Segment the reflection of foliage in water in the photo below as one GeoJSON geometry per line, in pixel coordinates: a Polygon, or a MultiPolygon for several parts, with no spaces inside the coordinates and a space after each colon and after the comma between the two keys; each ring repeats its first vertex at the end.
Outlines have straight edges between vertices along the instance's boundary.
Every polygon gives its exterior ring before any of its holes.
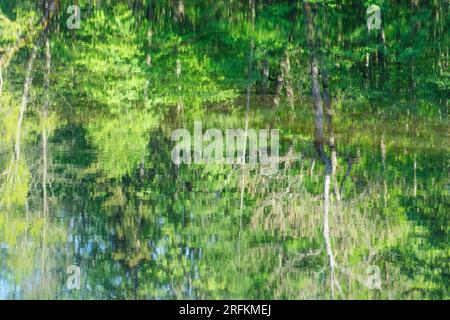
{"type": "MultiPolygon", "coordinates": [[[[298,98],[309,96],[310,86],[303,13],[298,7],[275,1],[257,6],[254,25],[249,19],[248,8],[235,3],[203,0],[192,6],[186,4],[185,23],[174,20],[164,3],[156,0],[152,22],[145,19],[146,12],[138,7],[99,5],[87,14],[81,30],[74,33],[63,30],[64,20],[55,21],[50,38],[52,43],[51,108],[49,119],[41,117],[43,65],[37,60],[31,98],[23,127],[22,157],[16,161],[12,156],[25,61],[30,50],[20,51],[9,66],[1,98],[0,174],[1,193],[0,222],[0,280],[7,288],[0,296],[17,297],[152,298],[330,298],[329,269],[322,236],[322,212],[323,168],[311,145],[312,122],[308,100],[298,98]],[[283,104],[290,99],[282,95],[280,108],[272,110],[272,96],[252,95],[250,125],[254,128],[281,128],[283,162],[277,176],[261,177],[254,168],[235,166],[175,166],[171,161],[171,129],[183,126],[191,129],[193,121],[201,119],[209,126],[223,129],[245,127],[241,99],[235,99],[248,85],[247,70],[251,40],[255,46],[253,88],[257,93],[276,91],[281,66],[289,57],[290,68],[284,68],[285,86],[291,86],[296,99],[294,111],[283,104]],[[42,128],[49,132],[49,216],[42,213],[42,128]],[[76,263],[82,266],[82,291],[70,292],[64,287],[66,266],[76,263]],[[245,178],[243,209],[240,204],[242,174],[245,178]],[[266,80],[262,71],[266,63],[270,72],[266,80]]],[[[342,298],[449,298],[448,289],[448,114],[448,56],[445,13],[449,10],[432,3],[410,12],[408,6],[382,8],[386,43],[367,35],[353,4],[330,3],[340,10],[319,7],[316,15],[322,60],[331,75],[338,160],[337,178],[343,199],[332,198],[330,229],[342,298]],[[382,272],[382,291],[368,289],[364,283],[369,265],[378,265],[382,272]]],[[[2,3],[1,8],[7,13],[0,45],[5,48],[15,43],[14,33],[26,19],[14,22],[13,8],[2,3]]],[[[23,8],[33,8],[31,1],[18,1],[23,8]]],[[[25,18],[36,19],[38,12],[25,18]]],[[[364,17],[365,8],[357,6],[364,17]]]]}

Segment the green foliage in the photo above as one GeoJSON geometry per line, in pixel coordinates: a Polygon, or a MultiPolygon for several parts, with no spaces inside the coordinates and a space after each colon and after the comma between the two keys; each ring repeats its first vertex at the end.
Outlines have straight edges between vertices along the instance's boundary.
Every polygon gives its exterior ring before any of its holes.
{"type": "Polygon", "coordinates": [[[146,157],[149,151],[147,147],[148,141],[148,136],[151,129],[157,126],[159,120],[158,116],[138,110],[127,111],[122,115],[102,118],[89,124],[87,130],[93,146],[98,150],[98,161],[101,167],[96,167],[108,177],[106,178],[119,178],[124,175],[128,174],[137,167],[140,161],[146,157]]]}
{"type": "MultiPolygon", "coordinates": [[[[193,299],[327,299],[448,299],[449,193],[448,95],[449,89],[448,54],[448,8],[440,2],[420,3],[419,7],[385,1],[312,1],[319,63],[329,71],[337,161],[331,185],[330,236],[336,262],[335,277],[343,292],[332,295],[329,259],[324,242],[324,166],[311,140],[314,126],[310,97],[311,83],[303,2],[255,1],[254,16],[247,2],[198,0],[185,2],[184,14],[177,15],[171,1],[153,1],[153,19],[147,18],[147,1],[80,1],[82,19],[81,30],[67,30],[65,25],[67,1],[61,1],[61,11],[50,26],[51,59],[50,88],[44,85],[46,70],[42,47],[34,65],[32,90],[20,133],[20,158],[13,153],[17,138],[19,102],[22,98],[24,70],[29,56],[28,47],[17,52],[4,76],[0,102],[0,274],[3,298],[193,299]],[[171,160],[173,129],[182,128],[192,129],[194,121],[202,120],[205,128],[245,128],[247,89],[250,94],[249,128],[280,128],[280,155],[284,159],[275,176],[261,176],[257,165],[175,165],[171,160]],[[382,30],[366,31],[366,7],[374,2],[382,7],[382,30]],[[66,267],[77,263],[82,269],[82,289],[77,292],[66,290],[66,267]],[[375,265],[382,270],[382,290],[371,290],[366,286],[368,267],[375,265]],[[286,105],[288,88],[281,90],[281,105],[275,110],[272,97],[283,73],[283,85],[292,87],[294,107],[286,105]],[[290,58],[288,72],[280,67],[290,58]],[[267,65],[269,73],[267,81],[262,70],[267,65]]],[[[0,3],[0,55],[13,45],[21,33],[28,33],[42,12],[34,0],[0,3]]]]}

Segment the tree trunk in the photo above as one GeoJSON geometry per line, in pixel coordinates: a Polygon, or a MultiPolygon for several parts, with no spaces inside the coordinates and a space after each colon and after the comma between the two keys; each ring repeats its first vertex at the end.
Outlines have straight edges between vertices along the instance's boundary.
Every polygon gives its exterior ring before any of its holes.
{"type": "Polygon", "coordinates": [[[183,23],[184,22],[185,14],[185,8],[184,1],[182,0],[172,0],[172,13],[174,21],[175,21],[179,23],[183,23]]]}
{"type": "Polygon", "coordinates": [[[44,285],[46,281],[46,275],[47,275],[45,266],[46,256],[46,242],[47,238],[46,238],[48,214],[47,184],[47,174],[48,170],[47,157],[47,144],[48,140],[47,131],[47,119],[49,103],[49,89],[50,83],[51,61],[50,41],[49,41],[47,32],[46,31],[45,40],[45,54],[46,60],[44,78],[44,88],[45,100],[43,105],[42,116],[42,148],[43,170],[42,180],[43,196],[42,204],[43,206],[43,220],[44,224],[43,229],[42,252],[42,284],[44,285]]]}
{"type": "Polygon", "coordinates": [[[307,23],[307,36],[308,48],[310,52],[311,78],[312,84],[312,95],[314,107],[315,119],[315,132],[314,141],[318,155],[321,158],[325,165],[325,175],[323,201],[323,235],[330,268],[330,276],[331,298],[334,299],[334,290],[335,286],[341,291],[340,287],[335,278],[335,267],[336,265],[331,245],[329,219],[330,203],[330,199],[329,195],[332,167],[331,162],[324,152],[324,140],[323,117],[323,105],[322,98],[320,94],[318,65],[315,44],[315,37],[314,26],[310,4],[309,2],[305,2],[304,5],[307,23]]]}
{"type": "Polygon", "coordinates": [[[277,78],[276,89],[275,87],[274,103],[275,107],[278,107],[280,103],[282,90],[283,90],[284,82],[284,75],[286,67],[286,63],[283,57],[280,61],[279,68],[279,72],[277,78]]]}
{"type": "Polygon", "coordinates": [[[335,138],[333,126],[333,113],[331,99],[329,91],[329,81],[328,72],[324,66],[322,69],[322,81],[324,101],[328,135],[329,145],[331,152],[331,162],[332,170],[331,174],[334,185],[334,192],[337,200],[340,201],[340,194],[336,174],[338,164],[337,157],[336,143],[335,138]]]}
{"type": "Polygon", "coordinates": [[[269,88],[269,81],[270,69],[269,62],[267,58],[265,58],[262,62],[262,69],[263,87],[263,92],[266,93],[268,92],[269,88]]]}
{"type": "Polygon", "coordinates": [[[184,110],[184,104],[181,98],[181,96],[182,90],[180,76],[181,78],[182,69],[181,60],[177,59],[176,64],[176,68],[175,72],[178,80],[178,93],[179,97],[177,105],[177,111],[179,112],[183,112],[184,110]]]}
{"type": "Polygon", "coordinates": [[[154,2],[153,0],[149,0],[148,6],[147,7],[146,16],[149,21],[152,21],[154,17],[154,2]]]}
{"type": "Polygon", "coordinates": [[[19,114],[16,137],[15,146],[15,159],[19,161],[20,155],[20,145],[21,131],[24,114],[25,113],[29,98],[29,94],[32,82],[32,72],[33,66],[37,53],[38,49],[38,45],[34,45],[29,59],[25,75],[24,87],[23,91],[22,100],[20,107],[19,114]]]}
{"type": "Polygon", "coordinates": [[[275,107],[279,106],[283,89],[285,89],[287,98],[292,108],[294,104],[294,97],[291,78],[290,69],[290,60],[288,54],[286,50],[284,57],[280,60],[279,71],[279,75],[278,73],[276,88],[275,87],[274,103],[275,107]]]}
{"type": "Polygon", "coordinates": [[[294,108],[294,95],[292,85],[291,69],[290,64],[290,60],[288,52],[286,52],[285,75],[285,88],[288,101],[291,108],[294,108]]]}

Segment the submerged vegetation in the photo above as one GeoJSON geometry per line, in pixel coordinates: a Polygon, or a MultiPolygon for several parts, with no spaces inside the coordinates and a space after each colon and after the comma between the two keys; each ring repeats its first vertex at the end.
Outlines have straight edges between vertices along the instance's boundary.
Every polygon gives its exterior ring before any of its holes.
{"type": "Polygon", "coordinates": [[[0,2],[0,298],[83,299],[246,299],[450,299],[449,207],[450,203],[449,58],[449,2],[437,0],[346,1],[255,0],[235,1],[205,0],[58,0],[0,2]],[[277,174],[263,176],[256,164],[173,164],[171,132],[180,128],[192,129],[196,120],[208,128],[279,129],[280,140],[277,174]],[[366,9],[372,4],[381,6],[381,29],[367,30],[366,9]],[[67,288],[67,266],[80,266],[81,288],[67,288]],[[67,8],[75,3],[81,10],[79,28],[69,29],[67,8]]]}

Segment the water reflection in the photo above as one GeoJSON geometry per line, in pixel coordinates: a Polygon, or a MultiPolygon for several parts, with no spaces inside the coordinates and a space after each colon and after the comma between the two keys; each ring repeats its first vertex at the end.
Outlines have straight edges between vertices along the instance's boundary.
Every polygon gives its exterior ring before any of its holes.
{"type": "MultiPolygon", "coordinates": [[[[252,127],[264,126],[267,122],[285,125],[282,131],[282,156],[280,170],[275,176],[261,176],[255,169],[232,165],[176,165],[172,163],[170,133],[180,123],[189,123],[183,116],[164,121],[157,127],[133,131],[140,116],[126,115],[130,128],[121,123],[122,130],[143,138],[124,136],[125,142],[117,142],[117,136],[93,137],[85,124],[68,124],[56,129],[47,143],[48,163],[47,183],[38,181],[45,174],[42,162],[31,170],[30,186],[25,207],[15,206],[2,210],[1,273],[2,298],[249,298],[372,298],[439,297],[446,291],[446,252],[448,189],[445,162],[449,155],[445,147],[426,147],[420,135],[411,134],[421,127],[400,126],[393,137],[389,121],[370,124],[370,115],[364,115],[360,126],[346,125],[345,121],[335,122],[337,154],[336,185],[332,183],[330,173],[322,163],[309,139],[309,127],[274,114],[260,104],[250,117],[252,127]],[[81,267],[81,290],[68,290],[66,267],[74,264],[81,267]],[[367,281],[372,276],[371,265],[380,269],[381,290],[368,288],[367,281]],[[243,214],[241,210],[241,174],[245,174],[243,214]],[[130,140],[134,149],[124,147],[130,140]]],[[[29,145],[26,154],[40,156],[46,138],[42,133],[40,143],[29,145]]],[[[219,110],[205,117],[204,122],[216,127],[224,115],[219,110]]],[[[228,122],[239,126],[245,119],[238,113],[227,116],[228,122]]],[[[426,128],[429,136],[438,138],[443,132],[426,128]]],[[[102,132],[96,125],[95,133],[102,132]]]]}
{"type": "Polygon", "coordinates": [[[368,38],[361,31],[352,9],[339,6],[342,12],[274,3],[266,6],[251,1],[248,7],[214,1],[215,11],[196,6],[167,15],[158,1],[142,15],[124,5],[95,7],[79,32],[65,38],[59,30],[45,38],[45,60],[38,60],[35,49],[20,63],[30,66],[9,72],[25,79],[25,86],[11,81],[0,95],[1,128],[0,159],[0,299],[374,299],[449,298],[449,137],[445,77],[445,53],[438,40],[445,38],[441,4],[411,9],[413,13],[393,7],[404,19],[390,23],[386,33],[390,41],[368,38]],[[170,136],[175,129],[186,128],[192,133],[195,121],[202,121],[204,128],[280,129],[279,170],[273,175],[261,175],[258,165],[242,164],[216,165],[210,164],[174,165],[171,154],[174,144],[170,136]],[[67,268],[74,265],[80,267],[80,289],[69,288],[67,268]],[[417,26],[413,34],[396,33],[405,25],[405,15],[417,26]],[[416,35],[428,45],[418,50],[410,40],[416,35]],[[28,92],[35,58],[35,88],[28,92]],[[438,14],[426,24],[421,14],[438,14]],[[102,26],[111,33],[98,34],[98,25],[102,26]]]}

